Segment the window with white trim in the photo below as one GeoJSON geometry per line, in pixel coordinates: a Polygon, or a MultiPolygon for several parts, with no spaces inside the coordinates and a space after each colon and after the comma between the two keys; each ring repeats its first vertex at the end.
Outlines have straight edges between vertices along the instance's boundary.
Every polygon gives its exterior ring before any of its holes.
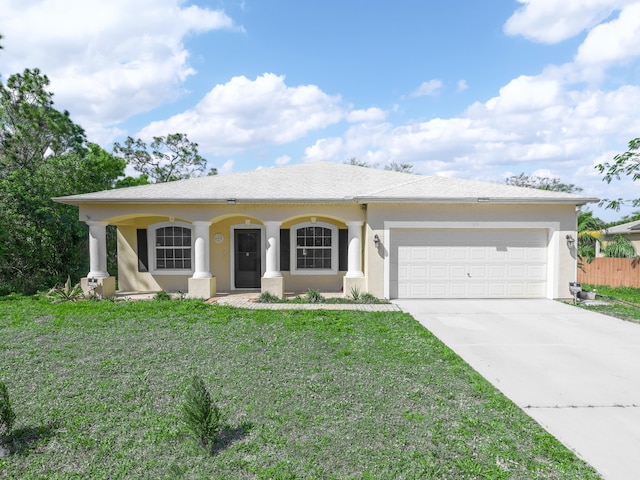
{"type": "Polygon", "coordinates": [[[152,255],[151,267],[151,273],[160,274],[192,274],[193,268],[192,226],[188,224],[172,223],[161,223],[149,227],[149,243],[154,246],[150,251],[152,255]]]}
{"type": "Polygon", "coordinates": [[[338,229],[333,225],[320,222],[315,223],[305,223],[292,226],[291,231],[291,270],[292,274],[337,274],[338,262],[338,229]]]}

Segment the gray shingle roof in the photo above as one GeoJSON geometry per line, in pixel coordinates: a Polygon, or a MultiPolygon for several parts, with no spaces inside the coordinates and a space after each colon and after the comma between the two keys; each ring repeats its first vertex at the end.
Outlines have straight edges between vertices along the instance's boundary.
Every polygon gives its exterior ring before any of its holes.
{"type": "Polygon", "coordinates": [[[636,233],[640,233],[640,220],[634,221],[610,227],[605,230],[607,234],[621,234],[636,233]]]}
{"type": "Polygon", "coordinates": [[[234,198],[238,203],[349,202],[469,202],[483,201],[513,203],[568,203],[577,205],[599,200],[589,197],[492,183],[433,176],[426,176],[367,168],[331,162],[312,162],[224,175],[210,176],[164,183],[125,188],[56,198],[55,201],[76,205],[90,203],[223,203],[234,198]]]}

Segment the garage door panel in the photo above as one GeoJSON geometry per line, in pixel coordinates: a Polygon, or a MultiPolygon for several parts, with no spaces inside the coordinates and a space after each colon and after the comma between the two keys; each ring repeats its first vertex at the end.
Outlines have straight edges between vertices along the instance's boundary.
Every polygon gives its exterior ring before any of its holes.
{"type": "Polygon", "coordinates": [[[463,269],[463,274],[466,274],[467,277],[476,280],[481,279],[485,279],[488,275],[488,266],[484,265],[470,265],[463,269]]]}
{"type": "MultiPolygon", "coordinates": [[[[453,297],[459,297],[465,294],[465,293],[467,289],[467,284],[465,283],[459,283],[453,282],[449,284],[448,295],[446,296],[453,297]]],[[[445,292],[448,289],[444,288],[445,292]]]]}
{"type": "Polygon", "coordinates": [[[438,281],[439,279],[443,279],[447,278],[448,274],[448,268],[445,266],[435,266],[435,265],[430,267],[430,279],[433,281],[438,281]]]}
{"type": "Polygon", "coordinates": [[[507,267],[503,265],[490,265],[488,268],[488,278],[493,279],[504,279],[507,275],[507,267]]]}
{"type": "Polygon", "coordinates": [[[441,247],[434,247],[429,250],[431,251],[430,252],[429,259],[433,261],[446,260],[448,260],[449,256],[449,252],[447,248],[441,247]]]}
{"type": "Polygon", "coordinates": [[[510,229],[504,230],[476,229],[468,230],[456,229],[404,230],[391,230],[392,252],[390,262],[391,268],[397,268],[397,290],[399,298],[505,298],[544,297],[546,293],[547,263],[547,231],[542,229],[510,229]],[[397,250],[397,261],[392,257],[397,250]]]}
{"type": "Polygon", "coordinates": [[[517,297],[523,297],[527,296],[526,291],[526,285],[522,283],[514,282],[505,285],[506,289],[506,296],[517,297]]]}
{"type": "Polygon", "coordinates": [[[463,247],[452,247],[450,248],[448,258],[452,261],[462,261],[467,260],[467,259],[469,255],[468,249],[467,249],[463,247]]]}
{"type": "Polygon", "coordinates": [[[540,248],[532,248],[526,251],[526,256],[525,258],[529,261],[537,261],[542,263],[546,263],[547,255],[546,249],[540,248]]]}
{"type": "Polygon", "coordinates": [[[427,260],[428,256],[428,249],[426,248],[419,247],[415,247],[411,249],[411,259],[415,261],[427,260]]]}
{"type": "Polygon", "coordinates": [[[545,265],[528,265],[527,272],[527,277],[531,280],[539,280],[540,282],[544,282],[546,278],[546,270],[547,270],[545,265]]]}
{"type": "Polygon", "coordinates": [[[420,280],[427,280],[429,277],[427,273],[428,272],[428,268],[425,264],[425,266],[413,266],[410,270],[409,275],[410,273],[410,278],[420,280]]]}
{"type": "MultiPolygon", "coordinates": [[[[468,296],[474,298],[481,298],[487,296],[487,284],[483,283],[472,283],[468,285],[468,296]]],[[[463,293],[465,292],[460,292],[463,293]]]]}
{"type": "Polygon", "coordinates": [[[486,259],[489,261],[503,261],[508,258],[508,252],[506,251],[489,249],[486,255],[486,259]]]}
{"type": "Polygon", "coordinates": [[[421,298],[427,296],[428,291],[427,289],[427,285],[425,284],[412,284],[410,289],[410,293],[412,297],[417,298],[421,298]]]}
{"type": "Polygon", "coordinates": [[[536,284],[528,284],[527,287],[526,296],[531,297],[541,297],[545,296],[546,284],[546,282],[540,282],[536,284]]]}
{"type": "Polygon", "coordinates": [[[528,269],[526,265],[509,265],[507,269],[506,276],[510,281],[520,281],[528,279],[528,269]]]}
{"type": "Polygon", "coordinates": [[[448,274],[447,277],[451,279],[458,280],[467,278],[467,269],[465,266],[461,265],[451,265],[448,270],[448,274]]]}
{"type": "Polygon", "coordinates": [[[412,254],[412,248],[410,247],[398,247],[398,261],[401,262],[407,260],[412,260],[411,256],[412,254]]]}

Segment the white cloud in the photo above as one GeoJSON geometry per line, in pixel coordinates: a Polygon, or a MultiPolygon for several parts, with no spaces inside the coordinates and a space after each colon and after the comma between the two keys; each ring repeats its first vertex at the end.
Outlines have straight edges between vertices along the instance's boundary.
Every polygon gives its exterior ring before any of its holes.
{"type": "Polygon", "coordinates": [[[286,165],[290,163],[292,159],[289,155],[284,155],[277,158],[276,158],[274,163],[278,166],[282,166],[286,165]]]}
{"type": "MultiPolygon", "coordinates": [[[[597,155],[604,150],[610,151],[624,145],[640,131],[640,119],[637,115],[637,106],[640,102],[640,86],[623,86],[612,91],[571,89],[541,75],[516,78],[501,89],[499,95],[482,103],[473,104],[459,117],[433,119],[429,121],[396,126],[386,123],[353,126],[342,136],[318,140],[306,150],[306,158],[371,159],[380,165],[392,161],[414,164],[416,171],[424,174],[453,176],[500,182],[510,172],[532,174],[549,173],[543,176],[552,176],[584,188],[587,195],[612,196],[606,193],[607,186],[592,166],[603,161],[597,155]]],[[[629,191],[626,195],[635,199],[637,193],[629,191]]]]}
{"type": "Polygon", "coordinates": [[[225,174],[232,173],[234,170],[234,166],[235,162],[232,160],[228,160],[224,162],[222,166],[218,168],[218,173],[221,174],[225,174]]]}
{"type": "Polygon", "coordinates": [[[640,55],[640,1],[622,9],[618,17],[606,23],[600,24],[591,30],[578,50],[576,57],[576,62],[582,64],[602,64],[606,65],[622,61],[640,55]]]}
{"type": "Polygon", "coordinates": [[[443,86],[442,80],[437,79],[433,79],[422,83],[410,96],[416,97],[425,96],[434,96],[438,95],[443,86]]]}
{"type": "Polygon", "coordinates": [[[555,80],[538,77],[524,76],[519,76],[500,89],[498,97],[493,98],[486,103],[486,107],[490,110],[495,110],[501,113],[526,113],[532,111],[538,111],[545,108],[554,106],[562,103],[562,94],[560,84],[555,80]]]}
{"type": "Polygon", "coordinates": [[[384,111],[378,108],[372,107],[372,108],[360,110],[353,110],[347,114],[347,120],[352,123],[371,122],[376,122],[385,120],[386,115],[384,111]]]}
{"type": "Polygon", "coordinates": [[[198,143],[202,151],[217,154],[225,154],[262,145],[284,144],[300,139],[310,132],[336,123],[344,118],[340,97],[327,95],[314,85],[290,87],[285,84],[284,77],[268,73],[251,80],[243,76],[235,77],[225,84],[216,86],[193,108],[166,120],[153,122],[139,132],[138,136],[145,139],[174,132],[186,133],[190,139],[198,143]]]}
{"type": "Polygon", "coordinates": [[[467,83],[466,80],[459,80],[457,83],[457,88],[459,92],[461,92],[466,90],[469,88],[467,83]]]}
{"type": "Polygon", "coordinates": [[[4,77],[36,66],[51,79],[51,90],[55,93],[56,107],[70,110],[75,120],[89,130],[98,125],[113,125],[139,113],[150,110],[180,94],[182,82],[196,72],[188,65],[188,53],[182,42],[185,35],[219,29],[238,29],[224,12],[185,4],[180,0],[58,0],[3,0],[0,30],[4,37],[0,68],[4,77]]]}
{"type": "Polygon", "coordinates": [[[516,0],[524,5],[509,18],[504,26],[505,32],[510,35],[521,35],[532,40],[545,43],[557,43],[577,35],[583,31],[590,29],[605,19],[615,11],[626,5],[634,3],[634,0],[516,0]]]}
{"type": "Polygon", "coordinates": [[[349,160],[345,156],[342,138],[332,137],[334,138],[329,138],[317,140],[314,145],[306,148],[304,160],[306,162],[322,160],[331,160],[340,159],[349,160]]]}

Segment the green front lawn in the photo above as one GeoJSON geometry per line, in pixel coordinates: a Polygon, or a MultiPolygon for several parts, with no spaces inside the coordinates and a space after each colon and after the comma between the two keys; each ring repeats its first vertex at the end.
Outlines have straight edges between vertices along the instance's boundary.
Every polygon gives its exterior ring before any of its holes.
{"type": "Polygon", "coordinates": [[[600,286],[583,284],[583,290],[597,290],[596,300],[602,300],[608,304],[599,305],[579,304],[584,308],[633,322],[640,323],[640,289],[629,287],[618,287],[600,286]]]}
{"type": "Polygon", "coordinates": [[[13,453],[0,459],[0,478],[221,478],[293,479],[297,478],[574,479],[600,478],[590,467],[577,458],[406,313],[371,313],[352,311],[248,311],[190,301],[110,302],[85,302],[54,305],[38,298],[0,298],[0,380],[6,383],[18,416],[13,434],[4,443],[13,453]],[[223,412],[226,424],[211,454],[200,448],[180,419],[180,404],[189,376],[201,375],[223,412]]]}

